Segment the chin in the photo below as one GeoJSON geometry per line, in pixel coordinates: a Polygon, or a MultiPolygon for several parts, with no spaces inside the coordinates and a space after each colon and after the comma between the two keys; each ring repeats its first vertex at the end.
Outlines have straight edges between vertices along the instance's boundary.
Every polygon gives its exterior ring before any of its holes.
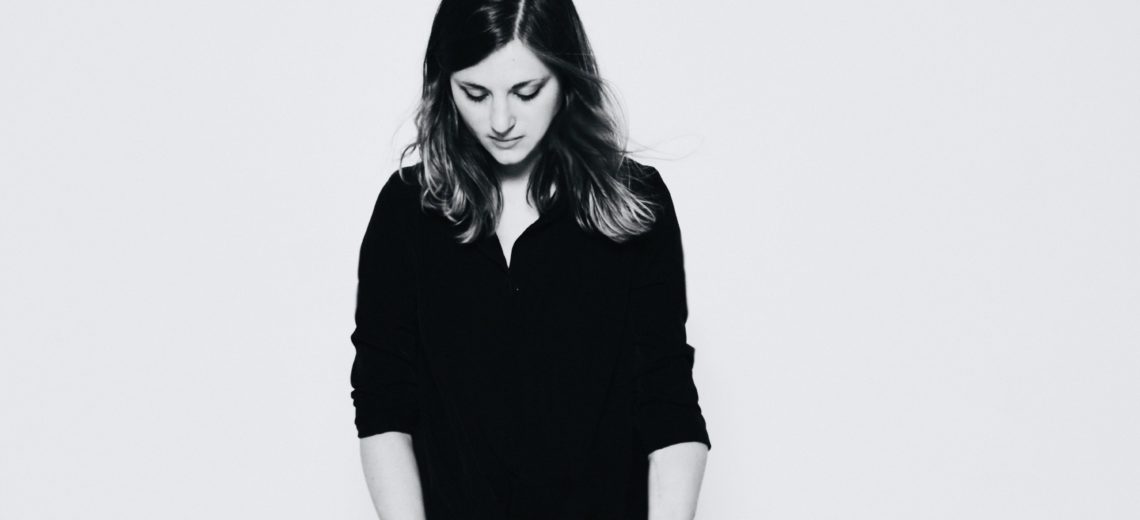
{"type": "Polygon", "coordinates": [[[515,149],[502,150],[493,147],[487,151],[497,163],[505,166],[522,163],[530,154],[532,149],[523,150],[515,149]]]}

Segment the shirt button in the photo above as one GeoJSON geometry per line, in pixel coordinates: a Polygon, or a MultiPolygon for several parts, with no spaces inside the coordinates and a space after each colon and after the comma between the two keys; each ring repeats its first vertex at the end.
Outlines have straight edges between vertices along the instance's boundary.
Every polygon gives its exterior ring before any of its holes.
{"type": "Polygon", "coordinates": [[[518,293],[519,291],[520,293],[520,289],[518,285],[514,285],[513,288],[514,292],[518,293]]]}

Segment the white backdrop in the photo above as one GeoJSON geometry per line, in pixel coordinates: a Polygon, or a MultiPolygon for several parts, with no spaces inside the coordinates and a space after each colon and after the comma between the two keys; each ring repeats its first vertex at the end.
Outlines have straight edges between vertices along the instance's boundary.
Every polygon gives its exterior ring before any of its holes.
{"type": "MultiPolygon", "coordinates": [[[[946,2],[707,2],[578,0],[603,71],[623,96],[634,137],[671,185],[682,224],[690,294],[690,343],[698,350],[695,375],[713,440],[698,519],[1132,519],[1140,517],[1140,97],[1140,5],[1128,1],[946,2]]],[[[358,246],[375,196],[408,138],[434,2],[194,1],[3,1],[0,15],[0,519],[373,518],[359,463],[348,380],[358,246]]]]}

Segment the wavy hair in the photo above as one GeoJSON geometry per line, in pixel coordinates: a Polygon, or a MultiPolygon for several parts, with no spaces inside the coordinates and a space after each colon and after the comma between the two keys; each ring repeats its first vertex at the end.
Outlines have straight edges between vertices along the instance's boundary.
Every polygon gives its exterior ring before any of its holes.
{"type": "Polygon", "coordinates": [[[529,178],[527,192],[542,213],[546,211],[561,197],[566,197],[580,229],[599,232],[619,243],[646,232],[656,219],[651,207],[658,205],[650,197],[633,189],[635,177],[648,173],[627,158],[627,133],[616,115],[621,111],[606,81],[599,74],[595,58],[572,0],[442,0],[435,16],[425,54],[421,98],[415,114],[416,139],[400,153],[400,176],[404,178],[404,157],[418,149],[423,168],[415,168],[421,190],[421,206],[436,210],[459,227],[458,242],[469,243],[496,230],[503,203],[494,160],[460,119],[449,84],[452,73],[476,64],[499,48],[516,39],[528,47],[555,75],[561,84],[562,104],[538,146],[540,155],[529,178]]]}

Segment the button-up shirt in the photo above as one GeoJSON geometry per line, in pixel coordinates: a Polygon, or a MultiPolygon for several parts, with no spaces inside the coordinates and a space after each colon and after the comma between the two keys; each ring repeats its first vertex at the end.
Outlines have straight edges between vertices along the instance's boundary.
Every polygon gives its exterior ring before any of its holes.
{"type": "Polygon", "coordinates": [[[711,447],[692,374],[695,352],[686,339],[687,306],[680,227],[669,191],[657,170],[630,160],[626,163],[644,174],[634,185],[657,204],[657,220],[650,231],[622,243],[580,228],[563,196],[515,239],[509,267],[496,233],[462,245],[455,237],[459,228],[439,213],[421,207],[416,173],[423,163],[392,173],[380,191],[360,249],[355,332],[351,335],[356,354],[350,375],[358,438],[396,430],[411,434],[428,519],[626,519],[647,517],[648,454],[676,443],[696,441],[711,447]]]}

